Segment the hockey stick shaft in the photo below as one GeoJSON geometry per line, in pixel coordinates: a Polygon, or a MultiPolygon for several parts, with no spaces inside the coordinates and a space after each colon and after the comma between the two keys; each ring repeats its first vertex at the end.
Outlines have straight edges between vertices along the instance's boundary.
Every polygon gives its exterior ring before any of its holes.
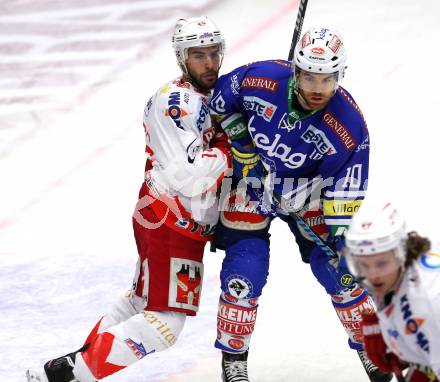
{"type": "MultiPolygon", "coordinates": [[[[308,235],[324,253],[331,257],[335,256],[336,254],[333,249],[330,248],[328,244],[326,244],[318,234],[314,232],[304,219],[298,213],[290,211],[286,211],[290,217],[294,219],[295,221],[308,235]]],[[[272,192],[274,199],[280,204],[281,208],[283,204],[283,197],[274,192],[272,192]]]]}
{"type": "Polygon", "coordinates": [[[308,0],[301,0],[300,2],[296,20],[296,22],[291,42],[290,50],[288,56],[288,60],[290,61],[293,59],[294,51],[296,45],[300,37],[301,32],[303,23],[305,16],[308,0]]]}
{"type": "MultiPolygon", "coordinates": [[[[294,212],[288,212],[289,216],[294,219],[297,223],[312,239],[320,248],[323,252],[327,254],[328,256],[333,257],[335,253],[321,238],[318,234],[316,234],[303,218],[298,214],[294,212]]],[[[288,56],[288,60],[290,61],[293,59],[295,47],[300,37],[308,3],[308,0],[301,0],[299,6],[294,30],[291,42],[291,44],[288,56]]],[[[273,192],[274,197],[281,206],[282,204],[282,197],[273,192]]]]}

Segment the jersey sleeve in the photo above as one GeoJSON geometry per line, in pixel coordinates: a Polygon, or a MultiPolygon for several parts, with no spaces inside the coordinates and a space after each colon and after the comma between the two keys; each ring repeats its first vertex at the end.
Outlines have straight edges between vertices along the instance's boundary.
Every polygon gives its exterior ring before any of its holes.
{"type": "Polygon", "coordinates": [[[343,156],[330,156],[331,159],[322,165],[321,171],[322,175],[331,174],[326,180],[327,185],[324,191],[323,205],[324,219],[329,231],[331,237],[342,235],[348,227],[352,217],[358,210],[365,195],[368,182],[369,160],[369,135],[363,119],[360,123],[359,133],[353,140],[353,147],[348,149],[342,145],[343,156]]]}
{"type": "Polygon", "coordinates": [[[209,113],[208,98],[203,96],[189,88],[172,87],[164,88],[158,92],[154,101],[154,105],[144,113],[144,123],[147,139],[147,153],[150,153],[154,167],[150,170],[152,176],[163,188],[168,190],[172,193],[178,193],[187,197],[193,197],[205,193],[218,185],[230,166],[228,156],[222,149],[209,147],[209,141],[213,135],[209,113]]]}
{"type": "Polygon", "coordinates": [[[202,194],[217,187],[220,183],[228,169],[228,159],[223,151],[217,148],[209,148],[205,150],[200,150],[191,161],[179,162],[171,162],[168,166],[161,170],[159,176],[162,181],[167,183],[172,190],[176,191],[185,196],[192,197],[202,194]]]}

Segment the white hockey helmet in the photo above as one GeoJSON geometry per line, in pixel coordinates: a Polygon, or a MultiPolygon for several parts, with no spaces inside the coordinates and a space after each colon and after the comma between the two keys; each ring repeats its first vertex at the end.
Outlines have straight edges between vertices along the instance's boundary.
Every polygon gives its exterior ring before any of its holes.
{"type": "Polygon", "coordinates": [[[406,236],[405,222],[391,203],[385,203],[381,205],[372,205],[364,202],[352,220],[350,226],[345,235],[346,245],[350,252],[355,255],[373,255],[391,250],[398,250],[397,256],[403,261],[405,256],[404,247],[404,243],[406,236]]]}
{"type": "Polygon", "coordinates": [[[206,47],[215,45],[219,45],[220,54],[223,55],[225,48],[225,42],[219,29],[208,17],[204,16],[198,17],[182,18],[177,21],[172,38],[172,44],[178,63],[186,74],[187,72],[186,63],[185,63],[188,57],[188,49],[192,47],[206,47]]]}
{"type": "Polygon", "coordinates": [[[320,73],[324,74],[337,73],[337,81],[339,83],[343,79],[346,67],[345,65],[347,56],[343,41],[339,34],[326,28],[320,27],[315,27],[306,31],[298,42],[295,48],[293,57],[294,67],[298,68],[303,71],[314,73],[320,73]]]}

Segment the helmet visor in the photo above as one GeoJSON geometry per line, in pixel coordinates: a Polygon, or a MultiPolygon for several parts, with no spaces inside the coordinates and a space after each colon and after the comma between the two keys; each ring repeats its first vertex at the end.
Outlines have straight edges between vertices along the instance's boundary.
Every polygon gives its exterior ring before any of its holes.
{"type": "Polygon", "coordinates": [[[397,253],[398,249],[395,249],[373,255],[357,254],[351,253],[346,247],[344,253],[349,268],[351,272],[364,287],[371,292],[377,294],[383,294],[389,291],[394,286],[402,268],[402,262],[397,253]]]}

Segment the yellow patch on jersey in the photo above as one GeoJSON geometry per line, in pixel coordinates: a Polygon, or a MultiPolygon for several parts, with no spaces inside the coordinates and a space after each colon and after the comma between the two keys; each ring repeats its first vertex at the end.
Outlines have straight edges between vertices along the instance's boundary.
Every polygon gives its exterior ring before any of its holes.
{"type": "Polygon", "coordinates": [[[160,93],[163,94],[167,93],[169,91],[170,87],[168,85],[166,86],[165,87],[161,89],[160,93]]]}
{"type": "Polygon", "coordinates": [[[355,214],[358,210],[362,202],[361,200],[324,200],[323,204],[324,210],[324,216],[351,216],[355,214]]]}

